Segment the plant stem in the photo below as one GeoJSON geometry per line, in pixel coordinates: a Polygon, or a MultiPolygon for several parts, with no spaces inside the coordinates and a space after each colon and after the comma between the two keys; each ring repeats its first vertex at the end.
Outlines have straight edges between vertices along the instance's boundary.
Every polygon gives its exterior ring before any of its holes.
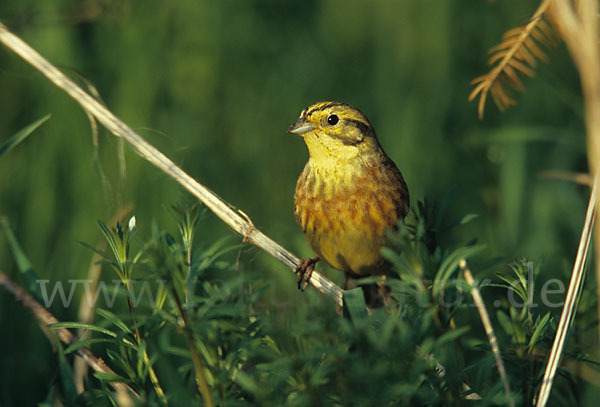
{"type": "Polygon", "coordinates": [[[192,252],[191,245],[191,241],[190,241],[188,246],[186,249],[186,256],[185,260],[187,269],[186,283],[185,300],[185,309],[189,311],[190,303],[190,289],[189,282],[190,284],[191,266],[191,256],[192,252]]]}
{"type": "Polygon", "coordinates": [[[206,377],[204,370],[205,369],[204,364],[196,346],[194,336],[189,325],[187,315],[183,307],[180,299],[174,287],[172,287],[172,293],[183,324],[183,332],[190,350],[194,367],[196,384],[199,392],[202,396],[205,404],[208,407],[214,407],[214,401],[206,377]]]}
{"type": "Polygon", "coordinates": [[[505,392],[511,407],[515,405],[514,400],[512,400],[510,386],[498,344],[497,338],[494,332],[485,304],[465,259],[461,259],[459,263],[459,267],[463,272],[465,280],[470,287],[472,296],[478,311],[492,350],[501,381],[503,382],[505,392]]]}
{"type": "MultiPolygon", "coordinates": [[[[146,348],[144,348],[142,357],[145,365],[148,370],[149,377],[155,391],[158,397],[165,406],[168,405],[167,399],[163,390],[158,380],[158,378],[151,364],[146,348]]],[[[130,280],[126,279],[124,282],[127,292],[127,301],[129,310],[134,328],[134,334],[137,344],[141,346],[141,336],[137,324],[136,320],[134,307],[131,299],[130,290],[130,280]]]]}

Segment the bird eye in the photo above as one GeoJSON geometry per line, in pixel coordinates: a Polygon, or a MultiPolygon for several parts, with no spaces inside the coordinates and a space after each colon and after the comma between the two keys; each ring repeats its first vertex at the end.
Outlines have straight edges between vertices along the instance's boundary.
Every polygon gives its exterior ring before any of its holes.
{"type": "Polygon", "coordinates": [[[330,115],[327,120],[330,125],[336,125],[339,121],[339,119],[337,115],[333,114],[334,115],[330,115]]]}

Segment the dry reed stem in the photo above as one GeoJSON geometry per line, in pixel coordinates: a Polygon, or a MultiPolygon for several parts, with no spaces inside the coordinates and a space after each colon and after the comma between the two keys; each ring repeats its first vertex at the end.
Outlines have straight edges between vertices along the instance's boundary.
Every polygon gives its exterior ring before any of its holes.
{"type": "MultiPolygon", "coordinates": [[[[596,0],[581,0],[578,4],[579,8],[575,9],[571,2],[566,0],[554,0],[555,21],[572,55],[579,72],[584,101],[586,130],[587,134],[588,156],[592,175],[597,173],[600,160],[600,72],[598,68],[600,64],[600,53],[598,49],[598,5],[596,0]]],[[[596,255],[597,290],[600,296],[600,239],[596,239],[595,243],[596,255]]],[[[595,225],[597,231],[600,231],[600,224],[595,225]]],[[[598,313],[600,316],[600,302],[598,302],[598,313]]]]}
{"type": "MultiPolygon", "coordinates": [[[[12,281],[6,274],[0,271],[0,285],[10,293],[30,311],[44,330],[48,325],[59,323],[57,319],[32,297],[19,286],[12,281]]],[[[116,375],[116,373],[105,364],[103,360],[97,357],[86,347],[82,347],[77,350],[77,355],[81,357],[94,371],[116,375]]],[[[129,394],[132,394],[139,398],[139,395],[130,387],[126,384],[121,382],[110,382],[110,384],[116,391],[119,404],[124,407],[134,405],[129,394]]],[[[65,345],[72,345],[78,341],[75,337],[67,328],[53,328],[59,338],[65,345]]]]}
{"type": "Polygon", "coordinates": [[[584,268],[587,256],[596,211],[597,199],[598,179],[596,179],[593,187],[588,206],[579,246],[563,308],[559,322],[556,335],[549,355],[540,390],[537,399],[537,407],[544,407],[548,400],[556,372],[560,362],[567,336],[568,330],[574,317],[576,303],[582,284],[584,273],[584,268]]]}
{"type": "MultiPolygon", "coordinates": [[[[555,375],[560,359],[567,333],[573,314],[573,309],[577,293],[580,288],[583,268],[591,234],[596,210],[599,204],[596,197],[599,179],[597,175],[600,163],[600,69],[600,52],[598,48],[598,0],[580,0],[575,4],[569,0],[552,0],[553,19],[558,31],[566,43],[579,72],[584,102],[585,120],[587,136],[588,159],[594,179],[594,183],[574,269],[558,329],[537,400],[537,407],[545,407],[549,397],[555,375]]],[[[595,252],[597,292],[600,297],[600,239],[595,239],[595,252]]],[[[593,225],[598,235],[600,231],[600,222],[596,221],[593,225]]],[[[600,300],[598,306],[598,315],[600,315],[600,300]]]]}
{"type": "Polygon", "coordinates": [[[593,179],[591,175],[586,173],[579,173],[567,171],[559,170],[547,170],[539,173],[539,177],[542,179],[553,180],[559,180],[568,181],[577,184],[592,187],[593,179]]]}
{"type": "MultiPolygon", "coordinates": [[[[74,82],[18,37],[12,33],[0,22],[0,42],[39,71],[58,87],[62,89],[82,106],[85,111],[91,114],[111,132],[127,141],[139,155],[170,176],[186,189],[233,229],[244,237],[244,241],[256,245],[277,259],[292,270],[296,270],[300,262],[299,258],[275,242],[255,227],[250,220],[220,198],[206,187],[197,182],[158,150],[146,141],[99,102],[83,90],[74,82]]],[[[342,296],[343,290],[321,274],[315,271],[310,278],[310,284],[325,294],[331,296],[338,305],[342,306],[342,296]]]]}
{"type": "Polygon", "coordinates": [[[511,407],[516,406],[511,396],[511,392],[505,368],[502,359],[496,336],[480,292],[475,282],[471,272],[465,259],[461,259],[459,263],[459,267],[463,272],[464,277],[471,289],[471,293],[479,314],[490,344],[495,360],[499,375],[503,383],[505,392],[510,401],[509,403],[511,407]]]}

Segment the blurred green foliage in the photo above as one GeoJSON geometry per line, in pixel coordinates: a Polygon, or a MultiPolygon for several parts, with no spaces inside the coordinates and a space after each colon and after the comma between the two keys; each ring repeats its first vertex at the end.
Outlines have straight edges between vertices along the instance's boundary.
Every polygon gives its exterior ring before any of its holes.
{"type": "MultiPolygon", "coordinates": [[[[466,0],[341,1],[161,1],[100,0],[39,2],[6,0],[0,3],[0,21],[75,79],[91,81],[109,108],[198,180],[249,215],[259,229],[299,255],[311,255],[292,214],[294,184],[308,156],[301,139],[284,132],[304,107],[318,100],[338,100],[358,106],[371,120],[383,145],[405,176],[414,202],[429,196],[439,201],[449,189],[456,191],[445,218],[455,219],[471,212],[480,216],[462,228],[439,237],[446,247],[459,248],[476,239],[487,247],[482,257],[496,261],[477,261],[471,266],[478,279],[495,278],[495,272],[508,272],[510,260],[524,256],[533,259],[544,278],[568,279],[587,203],[587,188],[540,176],[547,170],[586,172],[587,166],[578,79],[564,45],[549,51],[551,62],[538,68],[536,79],[526,81],[527,93],[518,96],[519,105],[500,115],[489,103],[484,121],[477,120],[475,104],[467,103],[470,79],[485,72],[487,51],[510,28],[524,23],[537,6],[537,1],[509,2],[466,0]]],[[[131,203],[141,228],[148,228],[154,219],[161,225],[174,224],[165,207],[187,196],[180,188],[101,128],[96,148],[89,122],[80,107],[7,49],[0,49],[0,145],[42,116],[52,113],[51,119],[0,159],[0,209],[40,278],[55,281],[87,278],[92,253],[78,242],[95,245],[101,236],[96,220],[110,220],[123,205],[131,203]]],[[[310,366],[309,342],[344,330],[331,301],[310,290],[303,294],[296,292],[294,276],[280,264],[255,248],[244,248],[238,270],[257,287],[268,286],[253,309],[271,315],[275,329],[304,339],[286,345],[295,363],[310,366]]],[[[4,334],[0,336],[0,405],[33,405],[48,396],[50,379],[60,375],[58,358],[28,312],[6,294],[0,294],[0,319],[4,334]]],[[[588,281],[577,322],[578,341],[585,352],[596,353],[598,336],[584,331],[596,325],[594,281],[588,281]]],[[[207,246],[232,232],[212,215],[198,226],[196,240],[207,246]]],[[[20,281],[6,235],[0,233],[0,269],[20,281]]],[[[79,306],[50,308],[61,321],[76,321],[79,306]]],[[[595,399],[593,387],[585,387],[578,401],[595,399]]],[[[235,250],[224,257],[233,265],[237,259],[235,250]]],[[[325,270],[335,281],[342,280],[339,272],[325,270]]],[[[475,317],[471,331],[482,332],[475,317]]],[[[484,375],[496,376],[488,363],[484,375]]],[[[412,344],[411,336],[397,339],[412,344]]],[[[84,291],[75,292],[76,304],[84,291]]],[[[569,376],[562,384],[579,380],[569,376]]],[[[174,377],[165,386],[178,385],[174,377]]]]}

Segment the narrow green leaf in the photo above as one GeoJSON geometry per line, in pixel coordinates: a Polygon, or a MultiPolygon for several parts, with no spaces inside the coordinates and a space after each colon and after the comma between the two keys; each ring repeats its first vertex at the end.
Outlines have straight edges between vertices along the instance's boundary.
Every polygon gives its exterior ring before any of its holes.
{"type": "Polygon", "coordinates": [[[117,334],[107,329],[90,324],[75,322],[60,322],[58,323],[51,324],[47,327],[54,329],[60,328],[75,329],[85,329],[98,332],[103,333],[112,337],[117,337],[117,334]]]}
{"type": "Polygon", "coordinates": [[[73,377],[73,373],[70,365],[65,356],[65,352],[62,346],[57,339],[58,357],[58,368],[61,381],[63,397],[71,404],[77,399],[78,395],[77,389],[73,377]]]}
{"type": "MultiPolygon", "coordinates": [[[[129,378],[135,378],[136,375],[133,369],[130,365],[128,360],[122,355],[116,352],[106,348],[106,352],[112,363],[116,368],[119,368],[125,372],[129,378]]],[[[121,353],[124,353],[122,349],[121,348],[121,353]]]]}
{"type": "Polygon", "coordinates": [[[116,241],[115,237],[108,226],[103,222],[100,220],[98,220],[98,224],[113,253],[113,254],[118,262],[119,260],[119,251],[120,253],[119,247],[116,241]]]}
{"type": "Polygon", "coordinates": [[[498,310],[497,315],[498,320],[506,333],[512,336],[514,333],[513,325],[511,320],[508,316],[507,314],[502,311],[498,310]]]}
{"type": "Polygon", "coordinates": [[[451,342],[455,340],[459,337],[461,336],[468,331],[469,331],[470,327],[466,326],[464,327],[463,327],[451,330],[442,335],[436,342],[436,346],[440,346],[446,343],[451,342]]]}
{"type": "MultiPolygon", "coordinates": [[[[218,257],[218,253],[224,249],[229,251],[230,247],[226,247],[227,244],[232,241],[231,236],[225,236],[214,242],[211,246],[204,250],[201,257],[205,258],[212,257],[218,257]]],[[[237,244],[235,248],[239,248],[241,246],[237,244]]]]}
{"type": "Polygon", "coordinates": [[[382,256],[394,265],[400,274],[404,277],[404,275],[409,275],[418,279],[422,276],[422,268],[417,264],[409,264],[405,259],[405,257],[411,257],[408,252],[410,248],[405,249],[402,256],[392,249],[385,247],[381,249],[382,256]]]}
{"type": "Polygon", "coordinates": [[[474,214],[474,213],[472,214],[468,214],[459,219],[459,224],[462,225],[466,224],[479,217],[479,214],[474,214]]]}
{"type": "Polygon", "coordinates": [[[103,372],[96,372],[95,371],[94,376],[100,380],[106,382],[127,382],[127,379],[123,378],[123,377],[113,373],[103,372]]]}
{"type": "Polygon", "coordinates": [[[191,359],[191,354],[189,350],[185,348],[173,346],[168,346],[163,350],[167,353],[185,358],[186,359],[191,359]]]}
{"type": "Polygon", "coordinates": [[[122,331],[125,333],[130,334],[132,333],[132,330],[121,320],[114,314],[111,312],[107,310],[102,309],[98,309],[97,308],[96,313],[110,322],[117,327],[122,331]]]}
{"type": "Polygon", "coordinates": [[[148,369],[144,367],[146,367],[145,361],[146,349],[146,343],[143,339],[139,344],[138,348],[137,349],[137,373],[138,377],[142,378],[146,377],[146,376],[148,369]]]}
{"type": "Polygon", "coordinates": [[[23,141],[52,116],[49,114],[34,122],[22,129],[11,137],[5,143],[0,146],[0,157],[6,154],[23,141]]]}
{"type": "Polygon", "coordinates": [[[78,350],[83,347],[87,347],[90,345],[97,343],[117,343],[117,341],[113,339],[101,338],[89,338],[91,339],[82,340],[75,343],[66,348],[64,352],[65,354],[69,354],[78,350]]]}
{"type": "Polygon", "coordinates": [[[536,344],[541,338],[545,332],[548,327],[548,323],[550,319],[550,313],[546,313],[541,320],[538,319],[535,329],[530,339],[528,347],[530,353],[534,349],[536,344]]]}
{"type": "Polygon", "coordinates": [[[261,387],[258,385],[256,383],[251,376],[242,371],[237,371],[233,379],[236,383],[246,391],[252,394],[257,395],[261,394],[261,387]]]}
{"type": "Polygon", "coordinates": [[[31,263],[23,251],[18,241],[14,235],[6,218],[0,218],[0,223],[2,223],[11,251],[28,292],[39,302],[45,303],[40,286],[40,281],[41,281],[35,272],[31,263]]]}
{"type": "Polygon", "coordinates": [[[462,247],[449,254],[442,263],[435,277],[433,285],[433,296],[436,298],[445,287],[452,274],[456,269],[461,259],[466,259],[482,251],[485,247],[485,245],[476,245],[474,246],[462,247]]]}
{"type": "Polygon", "coordinates": [[[108,253],[106,253],[91,245],[85,242],[81,241],[79,241],[80,244],[85,247],[91,250],[101,256],[102,258],[107,259],[109,258],[107,254],[108,253]]]}
{"type": "Polygon", "coordinates": [[[368,316],[367,309],[362,288],[358,287],[351,290],[344,291],[343,296],[343,310],[344,316],[348,318],[356,325],[361,322],[365,320],[368,316]]]}
{"type": "Polygon", "coordinates": [[[461,217],[450,222],[444,227],[443,231],[446,231],[460,225],[464,225],[479,217],[479,215],[477,214],[468,214],[466,215],[461,217]]]}

